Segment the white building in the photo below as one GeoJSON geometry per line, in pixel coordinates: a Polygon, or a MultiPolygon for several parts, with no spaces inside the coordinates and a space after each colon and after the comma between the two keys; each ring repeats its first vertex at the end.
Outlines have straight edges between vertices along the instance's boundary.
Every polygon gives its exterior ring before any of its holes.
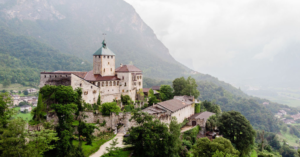
{"type": "Polygon", "coordinates": [[[163,122],[168,123],[170,123],[172,117],[176,117],[178,122],[178,123],[182,123],[184,120],[185,119],[191,117],[193,114],[194,116],[194,97],[192,96],[175,96],[173,99],[162,102],[160,102],[154,105],[142,110],[144,112],[146,112],[154,116],[163,122]]]}
{"type": "Polygon", "coordinates": [[[43,72],[41,72],[40,84],[39,87],[42,87],[46,85],[69,85],[73,87],[73,89],[80,87],[83,91],[82,97],[84,101],[91,104],[96,103],[100,93],[102,102],[111,102],[115,99],[120,101],[121,95],[129,95],[133,101],[136,99],[136,94],[138,90],[142,89],[143,85],[143,78],[142,71],[136,67],[132,65],[121,65],[117,68],[115,68],[115,55],[107,46],[104,39],[102,43],[102,47],[93,54],[93,70],[87,72],[69,71],[43,72]]]}
{"type": "Polygon", "coordinates": [[[20,111],[23,112],[26,110],[29,112],[31,112],[32,108],[32,107],[28,105],[25,105],[20,107],[20,111]]]}

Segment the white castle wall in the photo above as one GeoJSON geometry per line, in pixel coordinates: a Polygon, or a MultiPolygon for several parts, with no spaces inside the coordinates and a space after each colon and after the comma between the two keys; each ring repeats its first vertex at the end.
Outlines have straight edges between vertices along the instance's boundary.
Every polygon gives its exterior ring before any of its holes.
{"type": "Polygon", "coordinates": [[[83,91],[82,98],[85,102],[86,102],[91,104],[96,103],[99,95],[100,90],[99,87],[96,86],[75,75],[71,74],[71,86],[75,89],[79,87],[82,88],[82,93],[83,91]]]}

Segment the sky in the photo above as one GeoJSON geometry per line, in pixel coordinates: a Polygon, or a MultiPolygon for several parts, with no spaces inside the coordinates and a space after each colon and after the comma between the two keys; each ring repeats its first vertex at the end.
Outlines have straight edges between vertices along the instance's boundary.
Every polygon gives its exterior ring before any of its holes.
{"type": "MultiPolygon", "coordinates": [[[[255,75],[255,71],[259,71],[260,67],[255,67],[255,65],[263,65],[263,63],[268,63],[277,62],[276,57],[281,56],[293,47],[297,47],[300,42],[300,0],[281,1],[277,0],[245,0],[241,1],[233,0],[189,0],[185,1],[181,0],[124,0],[132,5],[144,21],[153,29],[159,40],[161,40],[170,51],[171,55],[178,61],[193,69],[202,73],[207,73],[227,81],[238,77],[245,80],[248,79],[250,74],[255,75]],[[249,70],[249,73],[238,73],[239,70],[249,70]]],[[[259,72],[260,76],[264,72],[259,72]]]]}

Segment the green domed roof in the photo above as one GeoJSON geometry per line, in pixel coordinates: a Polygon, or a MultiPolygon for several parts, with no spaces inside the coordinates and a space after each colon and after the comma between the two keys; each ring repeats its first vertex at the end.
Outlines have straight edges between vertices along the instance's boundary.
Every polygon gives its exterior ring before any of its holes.
{"type": "Polygon", "coordinates": [[[102,47],[96,51],[93,55],[93,56],[98,55],[108,55],[113,56],[111,55],[115,56],[115,55],[106,45],[105,39],[104,41],[103,39],[102,46],[102,47]]]}

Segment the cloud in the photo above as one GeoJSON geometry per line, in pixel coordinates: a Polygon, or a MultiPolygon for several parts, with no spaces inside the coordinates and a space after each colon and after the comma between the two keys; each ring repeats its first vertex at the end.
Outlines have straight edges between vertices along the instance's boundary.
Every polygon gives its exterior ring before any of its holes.
{"type": "MultiPolygon", "coordinates": [[[[212,0],[208,1],[200,0],[191,0],[187,1],[177,0],[125,0],[135,8],[142,18],[154,31],[162,42],[169,48],[170,52],[174,58],[181,62],[185,62],[192,59],[194,69],[204,73],[209,73],[213,74],[218,68],[231,65],[236,66],[232,61],[239,60],[247,60],[250,64],[256,60],[270,60],[279,53],[284,53],[284,49],[291,44],[288,42],[299,43],[300,30],[300,1],[294,0],[289,1],[269,0],[262,1],[258,0],[242,0],[244,1],[229,0],[225,1],[221,0],[212,0]]],[[[238,65],[242,68],[244,65],[238,65]]]]}

